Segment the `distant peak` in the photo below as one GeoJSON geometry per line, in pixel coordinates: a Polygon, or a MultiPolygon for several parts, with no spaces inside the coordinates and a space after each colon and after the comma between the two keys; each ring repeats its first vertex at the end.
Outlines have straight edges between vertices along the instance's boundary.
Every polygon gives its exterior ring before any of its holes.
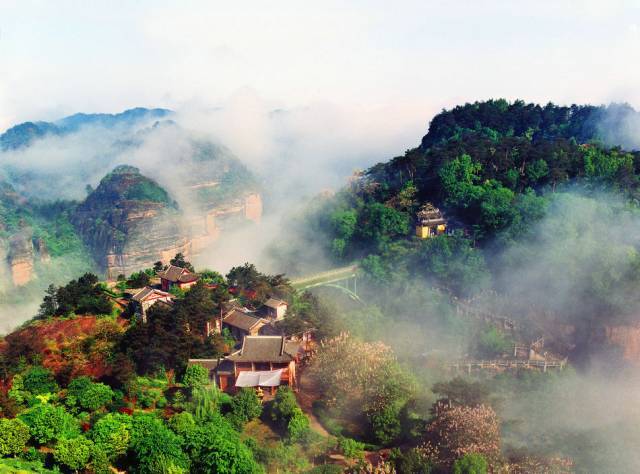
{"type": "Polygon", "coordinates": [[[130,165],[124,164],[123,165],[119,165],[114,168],[112,172],[112,174],[140,174],[140,170],[136,167],[130,165]]]}

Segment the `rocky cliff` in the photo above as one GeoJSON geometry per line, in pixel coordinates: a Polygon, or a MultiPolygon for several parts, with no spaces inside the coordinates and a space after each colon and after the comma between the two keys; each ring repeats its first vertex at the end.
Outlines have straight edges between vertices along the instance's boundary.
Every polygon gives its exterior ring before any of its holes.
{"type": "Polygon", "coordinates": [[[623,359],[628,362],[634,365],[640,365],[640,323],[635,324],[614,326],[606,326],[604,330],[607,342],[619,348],[623,359]]]}
{"type": "MultiPolygon", "coordinates": [[[[163,188],[131,166],[119,166],[102,180],[98,186],[76,210],[72,218],[72,222],[90,250],[100,268],[112,279],[121,274],[127,275],[152,266],[157,260],[167,262],[178,252],[189,258],[208,249],[228,229],[246,221],[259,222],[262,214],[262,202],[260,194],[249,189],[236,189],[217,204],[209,203],[203,205],[197,201],[197,193],[182,195],[183,199],[189,199],[199,205],[186,216],[163,188]]],[[[195,185],[194,190],[202,189],[195,185]]]]}
{"type": "Polygon", "coordinates": [[[9,252],[7,258],[11,274],[12,281],[15,286],[22,286],[28,283],[35,278],[35,273],[34,269],[35,261],[35,251],[31,237],[27,232],[22,232],[11,237],[9,244],[9,252]]]}
{"type": "Polygon", "coordinates": [[[103,178],[99,185],[76,210],[72,221],[100,267],[106,272],[108,278],[114,278],[120,274],[127,274],[152,266],[155,261],[161,260],[166,261],[179,252],[188,257],[192,250],[188,231],[185,227],[181,213],[166,191],[155,182],[141,174],[138,169],[128,166],[120,166],[103,178]]]}

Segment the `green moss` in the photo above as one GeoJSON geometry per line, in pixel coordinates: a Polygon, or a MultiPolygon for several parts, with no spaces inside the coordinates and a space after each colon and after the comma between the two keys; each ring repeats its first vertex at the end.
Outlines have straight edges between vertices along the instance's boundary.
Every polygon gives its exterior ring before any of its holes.
{"type": "Polygon", "coordinates": [[[155,182],[147,178],[141,176],[142,179],[127,189],[124,195],[125,199],[132,200],[157,202],[170,204],[171,200],[167,192],[155,182]]]}

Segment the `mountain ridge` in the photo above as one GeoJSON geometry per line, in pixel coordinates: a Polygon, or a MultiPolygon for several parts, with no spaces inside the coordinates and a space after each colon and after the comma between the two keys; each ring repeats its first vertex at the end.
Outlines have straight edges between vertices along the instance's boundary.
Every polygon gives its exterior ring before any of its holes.
{"type": "Polygon", "coordinates": [[[161,108],[151,108],[137,107],[113,114],[103,113],[76,113],[51,122],[45,121],[28,121],[17,124],[4,131],[0,136],[0,150],[13,150],[28,146],[35,140],[49,136],[60,136],[74,132],[85,126],[98,126],[109,128],[121,125],[131,126],[146,120],[159,120],[174,114],[172,110],[161,108]]]}

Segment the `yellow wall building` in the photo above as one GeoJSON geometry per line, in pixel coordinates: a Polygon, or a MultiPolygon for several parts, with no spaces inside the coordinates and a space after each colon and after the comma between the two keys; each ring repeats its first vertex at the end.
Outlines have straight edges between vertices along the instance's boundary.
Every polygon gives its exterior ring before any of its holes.
{"type": "Polygon", "coordinates": [[[446,222],[441,212],[431,204],[425,204],[417,214],[416,234],[419,238],[424,239],[439,235],[444,234],[446,230],[446,222]]]}

